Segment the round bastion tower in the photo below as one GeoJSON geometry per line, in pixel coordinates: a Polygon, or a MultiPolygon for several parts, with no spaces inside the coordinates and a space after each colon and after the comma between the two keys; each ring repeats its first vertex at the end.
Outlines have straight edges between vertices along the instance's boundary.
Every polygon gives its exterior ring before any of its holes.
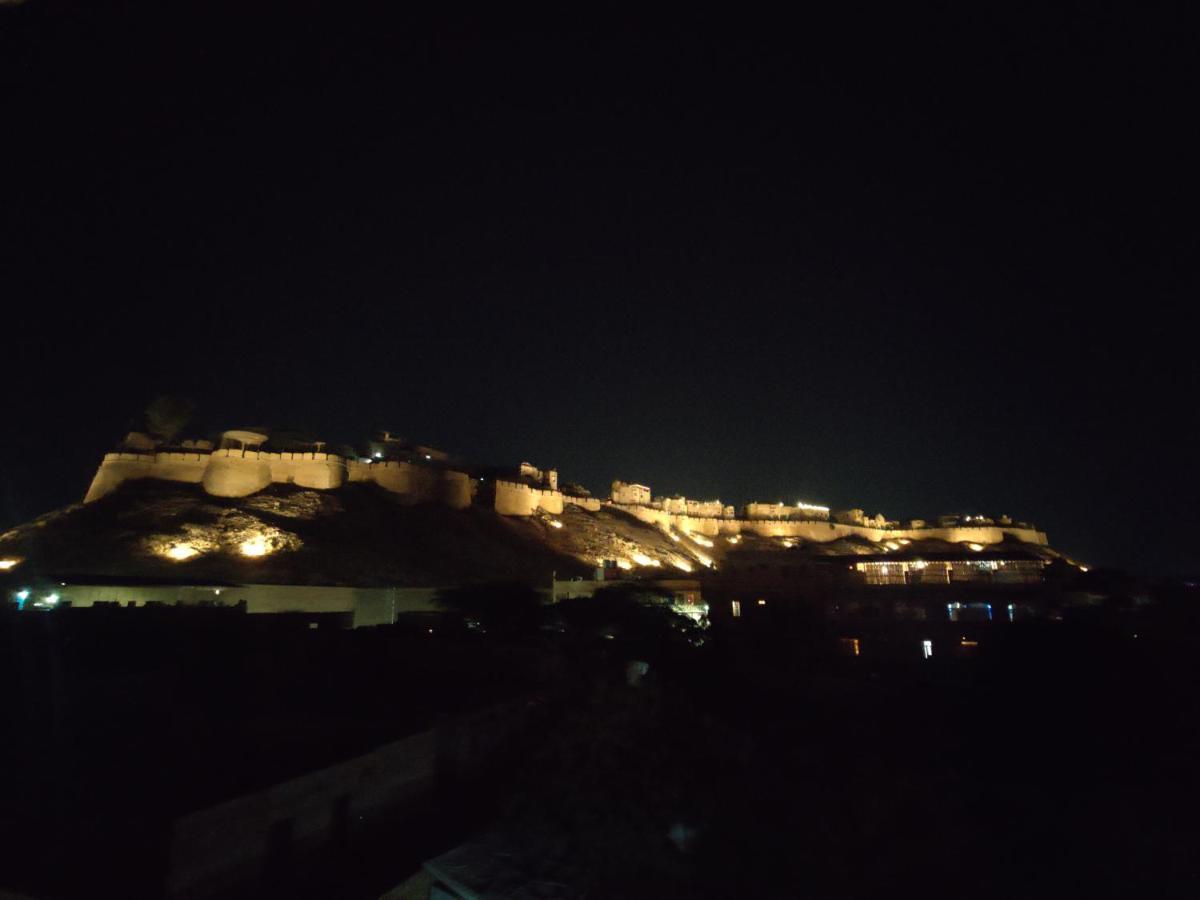
{"type": "Polygon", "coordinates": [[[267,435],[252,431],[232,430],[223,433],[220,448],[213,451],[202,479],[204,490],[211,495],[222,497],[245,497],[266,488],[272,481],[269,454],[260,451],[261,446],[267,439],[267,435]]]}

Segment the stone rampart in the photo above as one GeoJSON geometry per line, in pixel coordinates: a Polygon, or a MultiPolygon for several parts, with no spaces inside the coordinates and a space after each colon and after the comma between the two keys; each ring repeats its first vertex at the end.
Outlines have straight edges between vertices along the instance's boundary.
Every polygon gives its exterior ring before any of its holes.
{"type": "Polygon", "coordinates": [[[977,543],[983,545],[999,543],[1009,536],[1027,543],[1048,545],[1047,535],[1034,529],[1014,526],[935,527],[931,528],[885,528],[847,524],[838,522],[789,519],[717,519],[673,514],[651,506],[632,504],[610,503],[612,507],[627,512],[642,521],[664,529],[710,536],[729,536],[746,533],[768,537],[791,538],[822,543],[845,537],[860,537],[875,542],[902,539],[918,540],[936,539],[954,543],[977,543]]]}
{"type": "Polygon", "coordinates": [[[321,452],[276,452],[224,448],[210,452],[117,452],[106,454],[87,491],[83,502],[93,502],[117,489],[125,481],[148,478],[201,485],[209,495],[231,498],[249,496],[273,484],[292,484],[314,490],[335,490],[347,482],[372,481],[387,490],[404,496],[412,502],[440,502],[459,510],[472,504],[475,483],[466,473],[395,461],[368,464],[321,452]]]}
{"type": "Polygon", "coordinates": [[[563,500],[564,506],[568,505],[572,505],[580,507],[587,511],[598,512],[601,507],[601,502],[599,498],[591,497],[581,497],[563,494],[563,500]]]}
{"type": "Polygon", "coordinates": [[[115,452],[105,455],[85,495],[84,502],[92,502],[114,491],[125,481],[146,478],[153,478],[184,483],[200,483],[209,460],[209,453],[169,452],[155,453],[115,452]]]}
{"type": "Polygon", "coordinates": [[[213,451],[203,475],[202,484],[206,492],[214,496],[233,498],[251,495],[267,487],[272,482],[271,463],[271,454],[253,450],[222,449],[213,451]]]}
{"type": "Polygon", "coordinates": [[[540,509],[550,514],[558,515],[563,512],[564,497],[560,491],[532,488],[525,484],[497,479],[495,483],[495,510],[502,515],[529,516],[540,509]]]}

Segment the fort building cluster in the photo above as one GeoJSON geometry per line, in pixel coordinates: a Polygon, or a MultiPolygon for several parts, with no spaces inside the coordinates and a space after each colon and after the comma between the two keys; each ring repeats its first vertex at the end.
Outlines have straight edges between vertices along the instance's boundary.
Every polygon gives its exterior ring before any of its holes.
{"type": "Polygon", "coordinates": [[[618,509],[667,532],[735,540],[742,534],[822,543],[851,536],[877,542],[933,539],[984,546],[1010,539],[1046,546],[1047,536],[1029,524],[1001,516],[942,516],[933,522],[921,519],[891,520],[880,514],[868,517],[862,509],[832,510],[822,505],[751,502],[738,509],[717,499],[697,500],[680,496],[654,497],[649,486],[614,480],[608,498],[596,498],[580,485],[559,483],[558,472],[523,462],[515,468],[478,468],[465,465],[441,450],[408,442],[388,432],[380,432],[362,453],[348,447],[330,449],[321,441],[302,441],[261,430],[238,429],[224,432],[217,441],[183,440],[171,445],[142,433],[129,433],[116,451],[105,454],[83,501],[97,501],[130,480],[151,479],[200,485],[209,495],[227,498],[247,497],[275,484],[289,484],[320,491],[333,491],[353,482],[372,483],[409,503],[438,503],[458,510],[482,504],[505,516],[560,515],[570,504],[595,513],[605,506],[618,509]]]}

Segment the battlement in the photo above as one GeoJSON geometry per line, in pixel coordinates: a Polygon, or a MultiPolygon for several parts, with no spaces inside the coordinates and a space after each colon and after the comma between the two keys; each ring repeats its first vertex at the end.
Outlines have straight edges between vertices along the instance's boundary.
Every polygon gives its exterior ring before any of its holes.
{"type": "Polygon", "coordinates": [[[794,504],[752,502],[744,505],[740,519],[732,507],[722,505],[720,500],[695,501],[679,497],[649,499],[650,487],[618,481],[612,482],[612,505],[667,531],[675,530],[688,534],[736,536],[745,532],[765,537],[824,542],[846,537],[859,537],[875,542],[934,539],[973,545],[989,545],[1012,537],[1027,543],[1047,545],[1046,535],[1027,523],[1014,521],[1007,516],[989,517],[979,515],[941,516],[936,526],[929,526],[924,519],[911,519],[906,526],[879,513],[870,518],[860,508],[833,512],[827,507],[800,501],[794,504]]]}
{"type": "Polygon", "coordinates": [[[262,449],[270,439],[264,432],[243,430],[225,432],[216,450],[208,441],[194,441],[166,448],[139,432],[127,435],[119,450],[105,454],[84,499],[90,503],[116,490],[123,482],[145,478],[199,485],[210,495],[231,498],[250,496],[274,484],[292,484],[312,490],[336,490],[348,483],[370,482],[410,503],[438,503],[462,510],[472,505],[485,481],[491,484],[483,499],[504,516],[561,515],[567,504],[594,513],[609,505],[668,532],[714,537],[753,534],[770,538],[825,542],[849,536],[883,543],[931,538],[971,545],[989,545],[1011,538],[1034,544],[1047,544],[1046,536],[1030,525],[1002,516],[963,515],[941,516],[932,527],[922,519],[912,519],[904,526],[879,514],[868,518],[861,509],[832,511],[827,507],[800,501],[795,504],[752,502],[743,506],[742,515],[719,499],[697,500],[681,496],[653,497],[650,486],[614,480],[608,501],[592,497],[579,489],[564,493],[558,486],[558,471],[523,462],[516,469],[492,470],[491,476],[477,478],[448,465],[448,454],[398,440],[387,433],[371,444],[371,456],[361,457],[324,452],[322,442],[302,442],[313,450],[262,449]]]}

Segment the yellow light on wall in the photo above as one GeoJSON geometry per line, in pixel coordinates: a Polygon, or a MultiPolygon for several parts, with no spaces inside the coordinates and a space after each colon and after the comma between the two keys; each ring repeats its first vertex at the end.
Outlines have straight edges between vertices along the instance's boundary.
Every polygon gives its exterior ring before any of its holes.
{"type": "Polygon", "coordinates": [[[560,529],[563,527],[563,523],[558,520],[550,520],[549,522],[550,526],[556,529],[560,529]]]}
{"type": "Polygon", "coordinates": [[[617,565],[620,569],[624,570],[628,570],[632,569],[632,564],[629,560],[623,559],[617,559],[617,565]]]}
{"type": "Polygon", "coordinates": [[[200,551],[188,544],[174,544],[167,550],[165,555],[169,558],[175,561],[184,561],[192,558],[198,555],[200,551]]]}
{"type": "Polygon", "coordinates": [[[8,571],[20,564],[21,559],[15,558],[5,558],[0,560],[0,571],[8,571]]]}
{"type": "Polygon", "coordinates": [[[705,537],[689,533],[688,536],[692,541],[702,546],[709,547],[713,547],[713,542],[705,537]]]}
{"type": "Polygon", "coordinates": [[[239,548],[242,555],[249,557],[261,557],[266,555],[271,552],[271,548],[266,538],[260,535],[246,540],[242,542],[239,548]]]}
{"type": "Polygon", "coordinates": [[[975,552],[979,552],[984,549],[984,545],[977,543],[972,542],[967,545],[971,550],[975,552]]]}
{"type": "Polygon", "coordinates": [[[670,562],[675,567],[685,572],[690,572],[694,569],[687,561],[675,559],[670,562]]]}
{"type": "Polygon", "coordinates": [[[636,552],[631,554],[631,558],[636,565],[645,566],[654,565],[656,561],[644,554],[636,552]]]}

